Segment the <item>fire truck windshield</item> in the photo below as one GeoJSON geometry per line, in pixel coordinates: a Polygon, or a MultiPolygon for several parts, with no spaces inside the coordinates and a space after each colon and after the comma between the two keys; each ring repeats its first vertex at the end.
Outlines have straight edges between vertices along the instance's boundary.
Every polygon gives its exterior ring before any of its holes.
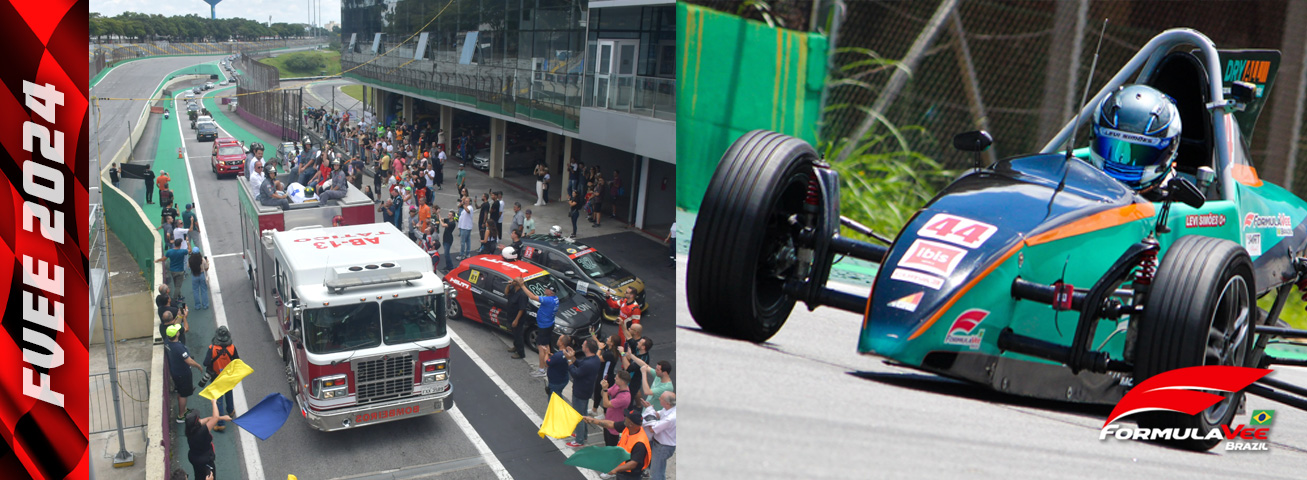
{"type": "Polygon", "coordinates": [[[382,304],[382,317],[384,342],[389,345],[439,338],[446,334],[444,294],[386,300],[382,304]]]}
{"type": "Polygon", "coordinates": [[[381,344],[380,325],[377,302],[362,302],[354,304],[308,309],[303,312],[304,340],[307,350],[316,354],[326,354],[375,347],[381,344]]]}

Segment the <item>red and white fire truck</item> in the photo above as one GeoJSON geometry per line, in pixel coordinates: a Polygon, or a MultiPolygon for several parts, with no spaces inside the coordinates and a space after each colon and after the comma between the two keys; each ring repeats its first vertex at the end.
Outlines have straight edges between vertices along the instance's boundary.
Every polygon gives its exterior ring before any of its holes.
{"type": "MultiPolygon", "coordinates": [[[[445,297],[442,279],[433,272],[429,255],[389,223],[372,223],[371,203],[352,204],[348,195],[340,205],[321,205],[316,215],[309,209],[293,209],[278,213],[262,211],[277,209],[243,201],[242,216],[243,230],[258,229],[255,243],[246,245],[245,258],[255,287],[254,292],[284,362],[292,396],[310,425],[318,430],[332,431],[443,412],[453,407],[445,297]],[[348,209],[368,207],[368,223],[329,227],[332,219],[349,221],[348,209]],[[291,229],[263,228],[267,217],[277,215],[291,229]],[[326,219],[310,226],[302,216],[326,219]],[[269,295],[261,299],[261,289],[269,295]]],[[[240,178],[243,195],[249,194],[248,184],[240,178]]]]}

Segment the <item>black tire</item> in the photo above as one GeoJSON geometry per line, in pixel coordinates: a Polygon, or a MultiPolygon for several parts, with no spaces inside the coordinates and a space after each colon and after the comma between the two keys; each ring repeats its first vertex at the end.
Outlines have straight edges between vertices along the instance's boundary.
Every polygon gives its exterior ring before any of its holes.
{"type": "Polygon", "coordinates": [[[523,335],[524,339],[524,345],[529,349],[533,351],[537,349],[537,337],[539,330],[537,327],[532,326],[528,326],[523,335]]]}
{"type": "Polygon", "coordinates": [[[457,299],[453,298],[449,298],[447,301],[447,318],[453,320],[461,320],[463,317],[457,299]]]}
{"type": "MultiPolygon", "coordinates": [[[[1252,358],[1252,326],[1259,316],[1256,312],[1254,274],[1251,260],[1242,246],[1226,240],[1197,236],[1185,236],[1171,246],[1162,260],[1145,304],[1145,310],[1139,326],[1135,358],[1135,385],[1159,373],[1179,368],[1208,365],[1248,366],[1252,358]]],[[[1231,423],[1243,398],[1243,393],[1224,394],[1227,398],[1205,411],[1192,416],[1176,412],[1149,412],[1138,415],[1139,426],[1149,428],[1196,428],[1202,434],[1231,423]]],[[[1184,449],[1204,451],[1216,446],[1221,440],[1187,439],[1168,443],[1184,449]]]]}
{"type": "Polygon", "coordinates": [[[688,308],[697,323],[708,332],[754,342],[766,341],[782,328],[797,300],[783,291],[784,281],[795,272],[792,265],[780,272],[770,259],[781,249],[793,248],[796,243],[786,219],[792,214],[802,213],[814,165],[819,159],[814,149],[804,141],[778,133],[754,130],[737,139],[724,155],[707,189],[694,227],[688,259],[686,290],[688,308]]]}

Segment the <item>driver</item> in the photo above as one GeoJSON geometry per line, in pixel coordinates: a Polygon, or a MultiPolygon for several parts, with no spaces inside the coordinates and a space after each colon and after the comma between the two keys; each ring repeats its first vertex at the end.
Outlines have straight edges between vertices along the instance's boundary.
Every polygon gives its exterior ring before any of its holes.
{"type": "Polygon", "coordinates": [[[1146,196],[1173,175],[1173,166],[1180,140],[1181,120],[1173,99],[1152,87],[1145,85],[1123,86],[1106,96],[1094,114],[1091,143],[1091,162],[1107,174],[1146,196]]]}

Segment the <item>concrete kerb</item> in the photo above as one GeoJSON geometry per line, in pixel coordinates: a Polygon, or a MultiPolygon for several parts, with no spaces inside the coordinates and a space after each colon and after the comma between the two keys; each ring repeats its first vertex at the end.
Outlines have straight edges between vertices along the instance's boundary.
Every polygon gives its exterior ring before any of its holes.
{"type": "MultiPolygon", "coordinates": [[[[164,351],[161,337],[158,332],[158,314],[157,305],[151,305],[156,327],[152,333],[154,344],[151,355],[148,418],[146,429],[147,440],[146,463],[147,480],[163,480],[167,477],[168,449],[163,439],[163,431],[169,420],[164,414],[164,404],[167,400],[164,384],[163,373],[164,351]]],[[[159,233],[150,228],[152,224],[136,201],[112,185],[107,176],[109,167],[126,159],[130,150],[134,148],[143,134],[150,108],[163,99],[155,98],[145,105],[138,119],[137,125],[125,143],[107,164],[103,164],[100,173],[100,183],[102,188],[112,188],[131,202],[142,222],[152,233],[155,252],[162,251],[162,239],[159,233]]],[[[179,83],[208,77],[208,75],[181,75],[168,80],[162,80],[151,96],[156,97],[161,90],[179,83]]],[[[163,284],[162,270],[154,269],[151,287],[163,284]]]]}

